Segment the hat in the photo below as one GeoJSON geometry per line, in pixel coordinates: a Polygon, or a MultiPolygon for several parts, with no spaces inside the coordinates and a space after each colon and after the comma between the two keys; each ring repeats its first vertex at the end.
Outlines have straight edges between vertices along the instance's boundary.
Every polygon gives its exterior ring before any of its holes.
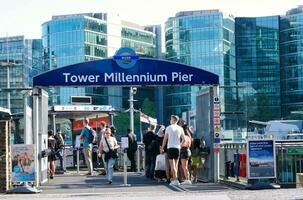
{"type": "Polygon", "coordinates": [[[112,130],[116,130],[115,126],[110,126],[111,131],[112,130]]]}

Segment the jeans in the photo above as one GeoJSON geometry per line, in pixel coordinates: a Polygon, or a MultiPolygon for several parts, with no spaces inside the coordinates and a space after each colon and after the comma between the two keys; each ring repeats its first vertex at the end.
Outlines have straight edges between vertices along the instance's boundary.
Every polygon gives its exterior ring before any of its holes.
{"type": "Polygon", "coordinates": [[[113,174],[114,172],[114,167],[113,169],[116,159],[110,158],[106,163],[108,181],[112,181],[113,174]]]}
{"type": "Polygon", "coordinates": [[[155,167],[156,157],[155,155],[150,155],[150,153],[146,153],[146,159],[145,163],[146,175],[147,178],[154,178],[154,171],[155,167]]]}
{"type": "Polygon", "coordinates": [[[64,150],[58,150],[56,153],[56,157],[58,157],[60,162],[60,171],[63,171],[64,170],[63,165],[63,155],[62,157],[63,152],[62,151],[64,150]]]}

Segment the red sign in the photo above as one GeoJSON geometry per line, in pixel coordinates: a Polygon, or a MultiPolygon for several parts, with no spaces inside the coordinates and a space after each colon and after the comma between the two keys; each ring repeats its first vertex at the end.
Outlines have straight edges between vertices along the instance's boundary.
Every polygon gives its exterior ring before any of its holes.
{"type": "Polygon", "coordinates": [[[220,147],[214,147],[213,149],[215,153],[219,153],[220,149],[220,147]]]}
{"type": "Polygon", "coordinates": [[[220,118],[214,118],[214,125],[220,125],[220,118]]]}
{"type": "MultiPolygon", "coordinates": [[[[99,128],[100,126],[100,122],[103,121],[107,123],[108,125],[109,123],[109,117],[107,116],[105,117],[93,118],[89,119],[89,126],[95,129],[95,128],[99,128]]],[[[83,124],[83,120],[78,120],[73,122],[73,130],[80,130],[84,127],[83,124]]]]}
{"type": "Polygon", "coordinates": [[[215,111],[214,109],[214,117],[219,118],[220,116],[220,111],[215,111]]]}

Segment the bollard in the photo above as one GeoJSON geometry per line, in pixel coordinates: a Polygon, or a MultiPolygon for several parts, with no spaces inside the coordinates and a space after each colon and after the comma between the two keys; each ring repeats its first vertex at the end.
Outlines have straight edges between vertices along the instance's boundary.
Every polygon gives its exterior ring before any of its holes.
{"type": "Polygon", "coordinates": [[[124,150],[123,162],[124,164],[124,184],[122,186],[126,187],[131,186],[131,185],[127,183],[127,157],[126,150],[124,150]]]}
{"type": "Polygon", "coordinates": [[[79,148],[77,148],[77,173],[79,176],[79,148]]]}
{"type": "Polygon", "coordinates": [[[137,172],[140,173],[140,145],[137,151],[137,172]]]}

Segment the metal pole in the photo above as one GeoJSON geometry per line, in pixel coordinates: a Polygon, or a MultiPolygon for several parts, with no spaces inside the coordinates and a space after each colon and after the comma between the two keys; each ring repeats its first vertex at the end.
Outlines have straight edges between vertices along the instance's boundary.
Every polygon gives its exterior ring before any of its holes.
{"type": "Polygon", "coordinates": [[[129,93],[130,97],[130,101],[129,99],[130,103],[130,128],[133,132],[134,134],[134,110],[133,101],[134,103],[133,96],[133,87],[130,87],[130,95],[129,93]]]}
{"type": "Polygon", "coordinates": [[[39,163],[38,158],[39,144],[38,139],[39,141],[39,135],[38,135],[40,119],[39,121],[39,90],[38,88],[34,88],[33,93],[33,132],[35,148],[35,186],[38,187],[39,187],[39,180],[40,182],[39,175],[40,175],[39,170],[39,163]]]}
{"type": "Polygon", "coordinates": [[[124,174],[123,172],[124,176],[124,182],[122,186],[131,186],[131,185],[127,183],[127,157],[126,150],[122,150],[124,151],[123,161],[124,169],[124,174]]]}
{"type": "Polygon", "coordinates": [[[137,148],[137,171],[139,174],[140,170],[140,148],[137,148]]]}
{"type": "Polygon", "coordinates": [[[77,174],[79,174],[79,148],[77,148],[77,174]]]}
{"type": "MultiPolygon", "coordinates": [[[[218,182],[219,178],[219,151],[214,151],[214,182],[218,182]]],[[[219,97],[219,87],[217,86],[213,86],[213,95],[219,97]]],[[[214,116],[213,114],[212,116],[214,116]]]]}
{"type": "MultiPolygon", "coordinates": [[[[140,122],[140,136],[141,144],[143,144],[143,135],[142,128],[142,124],[141,120],[139,120],[140,122]]],[[[140,113],[139,111],[141,117],[141,108],[139,109],[140,111],[140,113]]]]}

